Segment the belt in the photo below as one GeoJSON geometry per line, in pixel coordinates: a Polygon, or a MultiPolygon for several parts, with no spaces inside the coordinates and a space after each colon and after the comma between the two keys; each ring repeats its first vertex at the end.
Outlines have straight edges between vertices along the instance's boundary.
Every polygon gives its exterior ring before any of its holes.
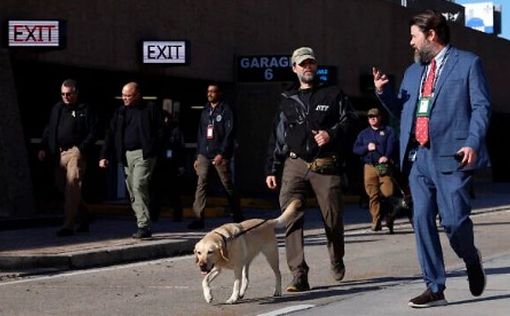
{"type": "MultiPolygon", "coordinates": [[[[326,158],[336,159],[336,155],[332,154],[327,154],[329,155],[322,155],[318,157],[317,156],[310,160],[312,162],[318,159],[324,158],[328,159],[326,158]]],[[[301,158],[294,152],[290,152],[289,154],[289,158],[294,159],[301,158]]],[[[308,162],[308,159],[302,158],[300,159],[304,159],[303,160],[308,162]]]]}

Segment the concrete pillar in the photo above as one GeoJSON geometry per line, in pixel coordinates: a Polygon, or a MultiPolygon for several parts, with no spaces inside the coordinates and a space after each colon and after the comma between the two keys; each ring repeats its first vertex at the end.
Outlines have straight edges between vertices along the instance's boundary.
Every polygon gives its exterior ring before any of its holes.
{"type": "Polygon", "coordinates": [[[1,111],[0,118],[0,219],[8,217],[26,217],[34,214],[32,187],[26,148],[14,84],[14,80],[8,51],[0,49],[0,107],[1,111]]]}

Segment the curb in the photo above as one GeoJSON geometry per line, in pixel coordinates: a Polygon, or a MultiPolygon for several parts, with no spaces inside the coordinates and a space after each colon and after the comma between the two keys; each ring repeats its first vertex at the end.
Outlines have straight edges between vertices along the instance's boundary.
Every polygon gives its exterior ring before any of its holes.
{"type": "MultiPolygon", "coordinates": [[[[144,240],[130,245],[112,246],[100,249],[74,252],[57,255],[31,255],[11,256],[13,255],[0,256],[0,269],[5,270],[24,270],[46,268],[61,270],[81,269],[127,263],[147,260],[151,260],[187,254],[191,254],[195,243],[201,238],[201,234],[197,236],[186,238],[172,239],[166,238],[158,240],[157,234],[154,239],[144,240]]],[[[489,207],[473,209],[472,215],[480,215],[497,212],[505,212],[510,211],[510,204],[505,206],[489,207]]],[[[364,229],[371,229],[368,223],[345,225],[344,231],[347,232],[364,229]]],[[[409,225],[408,218],[400,218],[395,221],[395,227],[409,225]]],[[[200,233],[206,233],[206,230],[200,233]]]]}
{"type": "Polygon", "coordinates": [[[32,255],[22,256],[0,256],[0,269],[11,270],[22,270],[48,268],[63,270],[81,269],[104,266],[163,258],[192,253],[193,248],[198,239],[188,239],[186,240],[179,240],[151,242],[150,240],[142,241],[138,244],[88,251],[70,253],[59,255],[42,255],[36,256],[32,255]]]}

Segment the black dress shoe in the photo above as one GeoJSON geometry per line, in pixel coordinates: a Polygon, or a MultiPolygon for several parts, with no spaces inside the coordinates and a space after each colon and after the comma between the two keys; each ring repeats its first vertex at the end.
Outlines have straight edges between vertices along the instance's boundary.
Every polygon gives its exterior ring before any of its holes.
{"type": "Polygon", "coordinates": [[[375,231],[380,231],[382,230],[382,226],[380,222],[379,223],[373,224],[371,224],[371,229],[370,227],[371,231],[377,232],[375,231]]]}
{"type": "Polygon", "coordinates": [[[336,281],[342,281],[345,275],[345,266],[343,262],[341,262],[331,266],[331,271],[333,276],[336,281]]]}
{"type": "Polygon", "coordinates": [[[480,296],[483,292],[485,288],[486,282],[486,277],[483,268],[481,254],[477,249],[478,255],[478,262],[474,264],[467,265],[467,271],[470,291],[473,296],[480,296]]]}
{"type": "Polygon", "coordinates": [[[413,298],[409,301],[408,306],[415,308],[425,308],[437,306],[443,306],[448,304],[444,296],[443,292],[433,293],[429,288],[420,295],[413,298]]]}
{"type": "Polygon", "coordinates": [[[136,234],[135,232],[132,236],[132,238],[137,239],[142,239],[151,238],[152,236],[151,232],[149,228],[138,228],[136,234]]]}
{"type": "Polygon", "coordinates": [[[62,228],[56,232],[56,236],[61,237],[71,236],[75,234],[74,233],[73,229],[67,228],[62,228]]]}
{"type": "Polygon", "coordinates": [[[394,218],[388,215],[386,218],[385,223],[386,221],[386,226],[387,226],[389,230],[389,234],[394,234],[394,218]]]}
{"type": "Polygon", "coordinates": [[[294,276],[294,277],[291,283],[287,286],[286,291],[289,292],[300,292],[309,291],[310,287],[308,282],[307,275],[303,275],[299,276],[294,276]]]}
{"type": "Polygon", "coordinates": [[[186,227],[189,229],[203,229],[205,227],[204,220],[197,219],[193,221],[186,227]]]}

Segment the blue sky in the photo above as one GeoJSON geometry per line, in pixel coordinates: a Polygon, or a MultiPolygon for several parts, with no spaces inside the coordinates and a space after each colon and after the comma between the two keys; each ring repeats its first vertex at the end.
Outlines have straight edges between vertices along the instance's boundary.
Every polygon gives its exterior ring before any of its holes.
{"type": "Polygon", "coordinates": [[[456,0],[455,2],[458,4],[473,3],[488,2],[492,2],[497,5],[499,5],[498,4],[502,6],[502,18],[501,16],[502,24],[502,31],[500,35],[499,36],[504,38],[510,40],[510,0],[492,0],[494,1],[486,0],[456,0]]]}

